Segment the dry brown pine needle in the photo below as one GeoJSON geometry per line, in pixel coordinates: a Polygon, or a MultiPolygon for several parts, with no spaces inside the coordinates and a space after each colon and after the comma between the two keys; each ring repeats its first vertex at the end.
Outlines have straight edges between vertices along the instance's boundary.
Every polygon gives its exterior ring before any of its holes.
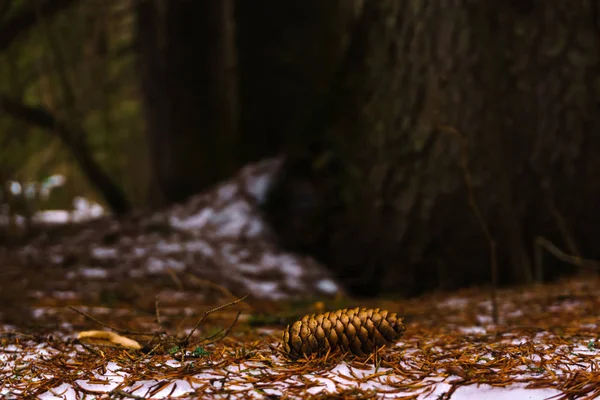
{"type": "Polygon", "coordinates": [[[296,359],[304,355],[317,354],[323,354],[330,350],[339,349],[343,351],[348,351],[359,356],[366,356],[372,353],[377,348],[393,342],[399,338],[406,329],[402,322],[402,318],[397,317],[396,313],[391,313],[386,310],[358,308],[346,309],[314,315],[308,315],[288,326],[284,331],[282,338],[283,346],[290,359],[296,359]]]}

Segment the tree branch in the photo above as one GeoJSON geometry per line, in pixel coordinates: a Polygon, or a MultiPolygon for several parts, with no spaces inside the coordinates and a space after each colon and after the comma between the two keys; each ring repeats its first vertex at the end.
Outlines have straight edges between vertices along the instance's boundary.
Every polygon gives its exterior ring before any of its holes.
{"type": "Polygon", "coordinates": [[[74,132],[64,123],[59,120],[48,110],[42,107],[35,107],[24,104],[3,94],[0,94],[0,111],[19,120],[36,126],[58,136],[66,147],[70,150],[84,174],[99,191],[108,205],[115,214],[120,215],[127,213],[131,210],[131,205],[122,191],[102,169],[92,156],[90,151],[85,142],[85,132],[74,132]]]}
{"type": "Polygon", "coordinates": [[[25,7],[11,18],[5,22],[0,27],[0,52],[6,50],[13,42],[17,37],[34,26],[38,18],[38,13],[46,17],[50,17],[67,8],[79,0],[34,0],[31,5],[25,7]],[[33,2],[40,2],[37,5],[33,2]]]}

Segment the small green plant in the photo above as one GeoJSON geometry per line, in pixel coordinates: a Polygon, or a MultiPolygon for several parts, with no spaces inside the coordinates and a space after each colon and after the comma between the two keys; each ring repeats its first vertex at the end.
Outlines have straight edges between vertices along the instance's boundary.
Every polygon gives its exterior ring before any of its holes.
{"type": "Polygon", "coordinates": [[[591,339],[587,345],[588,349],[591,351],[596,349],[595,346],[595,342],[592,340],[591,339]]]}
{"type": "Polygon", "coordinates": [[[203,357],[211,354],[209,353],[211,352],[206,351],[203,347],[199,346],[195,348],[192,353],[192,356],[197,357],[203,357]]]}

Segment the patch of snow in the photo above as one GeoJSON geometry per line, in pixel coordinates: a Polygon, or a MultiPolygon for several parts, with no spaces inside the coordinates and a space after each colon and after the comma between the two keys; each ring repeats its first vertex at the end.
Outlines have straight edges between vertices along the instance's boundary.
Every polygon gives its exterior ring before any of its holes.
{"type": "Polygon", "coordinates": [[[255,264],[243,263],[239,263],[236,265],[236,269],[243,273],[256,273],[258,269],[260,271],[260,267],[255,264]]]}
{"type": "Polygon", "coordinates": [[[236,185],[232,183],[229,183],[222,186],[218,189],[218,197],[223,201],[228,201],[232,199],[235,195],[236,194],[238,189],[236,185]]]}
{"type": "Polygon", "coordinates": [[[156,257],[152,257],[147,260],[146,267],[148,274],[159,274],[167,271],[168,268],[176,272],[180,272],[186,269],[186,264],[180,261],[175,260],[170,258],[165,260],[156,257]]]}
{"type": "Polygon", "coordinates": [[[72,291],[53,291],[52,293],[52,297],[57,299],[66,300],[73,300],[78,298],[78,294],[72,291]]]}
{"type": "Polygon", "coordinates": [[[50,261],[54,264],[61,264],[64,260],[64,256],[62,255],[61,255],[54,254],[50,255],[50,261]]]}
{"type": "Polygon", "coordinates": [[[483,315],[481,314],[476,316],[476,319],[478,323],[483,325],[486,324],[491,324],[493,323],[493,319],[492,317],[488,315],[483,315]]]}
{"type": "Polygon", "coordinates": [[[459,327],[459,331],[464,334],[484,335],[488,332],[485,328],[477,326],[474,326],[470,327],[459,327]]]}
{"type": "Polygon", "coordinates": [[[302,267],[297,263],[295,258],[288,255],[284,255],[279,257],[279,259],[283,273],[287,275],[289,278],[296,279],[300,278],[304,275],[304,271],[302,267]]]}
{"type": "Polygon", "coordinates": [[[99,259],[113,259],[117,258],[118,254],[117,250],[116,248],[102,247],[93,247],[91,251],[93,257],[99,259]]]}
{"type": "Polygon", "coordinates": [[[265,266],[268,268],[274,267],[280,264],[279,263],[280,258],[272,253],[270,252],[264,252],[262,256],[260,263],[260,264],[265,266]]]}
{"type": "MultiPolygon", "coordinates": [[[[498,400],[513,400],[517,399],[530,400],[544,400],[550,398],[559,396],[562,392],[552,389],[527,389],[522,384],[515,384],[509,387],[492,387],[491,385],[483,384],[475,385],[461,386],[456,390],[452,396],[452,400],[470,400],[475,399],[498,400]]],[[[440,393],[439,391],[441,384],[433,394],[427,398],[435,399],[440,393]]],[[[448,384],[446,391],[450,389],[448,384]]]]}
{"type": "Polygon", "coordinates": [[[133,250],[133,255],[136,257],[140,257],[140,258],[146,255],[148,251],[148,249],[143,247],[135,247],[133,250]]]}
{"type": "Polygon", "coordinates": [[[203,228],[215,212],[210,208],[204,208],[199,212],[186,218],[182,219],[176,216],[171,216],[169,220],[170,225],[175,228],[183,230],[199,230],[203,228]]]}
{"type": "Polygon", "coordinates": [[[332,295],[340,291],[339,287],[333,280],[329,279],[321,279],[321,280],[317,282],[316,287],[319,291],[327,294],[332,295]]]}
{"type": "Polygon", "coordinates": [[[256,200],[258,204],[263,204],[265,203],[268,191],[272,182],[274,173],[266,173],[256,176],[249,176],[246,181],[246,191],[256,200]]]}
{"type": "Polygon", "coordinates": [[[227,261],[231,264],[236,264],[238,263],[240,259],[239,252],[234,252],[236,249],[237,251],[236,246],[230,243],[226,243],[226,244],[222,246],[221,251],[222,254],[227,261]]]}
{"type": "Polygon", "coordinates": [[[215,252],[213,247],[209,245],[209,243],[203,240],[195,240],[193,241],[189,241],[185,243],[185,249],[190,252],[198,252],[203,254],[208,257],[214,256],[215,252]]]}
{"type": "Polygon", "coordinates": [[[177,253],[182,251],[183,247],[180,243],[173,243],[165,242],[164,240],[160,240],[156,245],[157,250],[164,254],[168,254],[177,253]]]}
{"type": "Polygon", "coordinates": [[[217,230],[216,234],[219,236],[236,237],[240,237],[250,218],[251,210],[250,205],[244,201],[237,201],[227,206],[219,212],[213,215],[210,222],[216,226],[217,230]]]}
{"type": "Polygon", "coordinates": [[[248,279],[243,281],[245,285],[251,293],[256,293],[256,295],[265,298],[273,300],[280,300],[287,297],[283,292],[279,291],[279,285],[277,282],[261,281],[255,281],[248,279]]]}
{"type": "Polygon", "coordinates": [[[520,310],[515,310],[504,314],[504,318],[516,318],[520,317],[524,315],[524,313],[523,311],[519,309],[520,310]]]}
{"type": "Polygon", "coordinates": [[[76,399],[79,397],[74,389],[70,384],[66,383],[62,383],[62,384],[47,391],[38,396],[38,400],[46,400],[65,399],[67,400],[76,399]]]}
{"type": "Polygon", "coordinates": [[[19,182],[13,181],[9,181],[8,183],[9,191],[14,195],[18,195],[22,193],[22,186],[19,182]]]}
{"type": "Polygon", "coordinates": [[[95,279],[106,279],[108,276],[108,271],[102,268],[97,268],[90,267],[86,268],[83,268],[79,270],[79,274],[84,277],[86,278],[95,279]]]}
{"type": "Polygon", "coordinates": [[[164,272],[165,268],[165,264],[164,260],[154,257],[152,257],[147,260],[146,265],[147,272],[151,274],[155,274],[164,272]]]}
{"type": "Polygon", "coordinates": [[[439,307],[443,308],[460,309],[464,308],[468,305],[469,301],[468,299],[461,297],[450,297],[439,303],[439,307]]]}
{"type": "Polygon", "coordinates": [[[98,218],[106,214],[104,208],[99,204],[82,197],[76,197],[73,201],[74,210],[72,214],[73,221],[81,222],[89,220],[98,218]]]}
{"type": "Polygon", "coordinates": [[[263,233],[265,229],[264,224],[260,219],[256,218],[252,218],[249,222],[246,234],[249,237],[254,237],[258,236],[262,233],[263,233]]]}
{"type": "Polygon", "coordinates": [[[65,210],[45,210],[36,212],[33,216],[33,221],[38,223],[57,224],[65,224],[69,222],[71,216],[69,212],[65,210]]]}

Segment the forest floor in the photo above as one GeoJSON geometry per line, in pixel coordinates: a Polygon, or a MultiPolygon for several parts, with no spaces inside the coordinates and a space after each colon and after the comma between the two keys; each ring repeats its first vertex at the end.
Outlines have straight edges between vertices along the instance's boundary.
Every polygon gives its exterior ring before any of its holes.
{"type": "MultiPolygon", "coordinates": [[[[160,212],[119,220],[106,215],[83,224],[51,226],[29,241],[10,248],[0,245],[0,398],[85,399],[110,398],[141,399],[177,397],[186,398],[394,398],[417,399],[591,399],[600,396],[600,280],[596,275],[573,278],[550,284],[507,289],[498,291],[499,323],[493,323],[489,289],[477,288],[448,293],[435,293],[408,300],[388,298],[364,300],[347,298],[328,270],[310,258],[281,250],[261,215],[260,205],[279,161],[273,160],[244,168],[237,176],[182,204],[160,212]],[[305,314],[353,307],[384,308],[403,317],[406,330],[398,341],[363,359],[337,353],[292,361],[282,352],[281,335],[287,325],[305,314]],[[242,301],[236,301],[246,293],[251,295],[242,301]]],[[[43,213],[44,220],[57,220],[57,211],[43,213]]]]}
{"type": "Polygon", "coordinates": [[[408,300],[382,299],[363,301],[346,298],[272,301],[249,298],[202,317],[207,311],[236,300],[227,290],[206,282],[195,282],[173,275],[163,280],[132,281],[92,295],[72,281],[71,287],[48,291],[44,289],[54,278],[51,272],[4,267],[1,273],[2,287],[0,307],[0,397],[7,398],[76,399],[107,398],[143,399],[176,397],[189,398],[361,398],[470,399],[556,399],[593,398],[600,395],[600,330],[598,314],[600,307],[600,280],[595,277],[569,279],[551,284],[503,290],[499,292],[500,324],[492,324],[489,291],[477,288],[451,293],[439,293],[408,300]],[[280,339],[286,324],[305,314],[354,306],[383,308],[397,313],[405,319],[406,331],[397,343],[382,349],[367,360],[334,353],[329,356],[291,361],[281,352],[280,339]],[[111,331],[141,343],[139,350],[112,344],[107,340],[78,340],[78,334],[91,330],[111,331]],[[200,285],[211,286],[213,296],[206,297],[200,285]],[[197,324],[197,328],[188,341],[184,340],[197,324]],[[25,289],[20,282],[30,282],[25,289]]]}

